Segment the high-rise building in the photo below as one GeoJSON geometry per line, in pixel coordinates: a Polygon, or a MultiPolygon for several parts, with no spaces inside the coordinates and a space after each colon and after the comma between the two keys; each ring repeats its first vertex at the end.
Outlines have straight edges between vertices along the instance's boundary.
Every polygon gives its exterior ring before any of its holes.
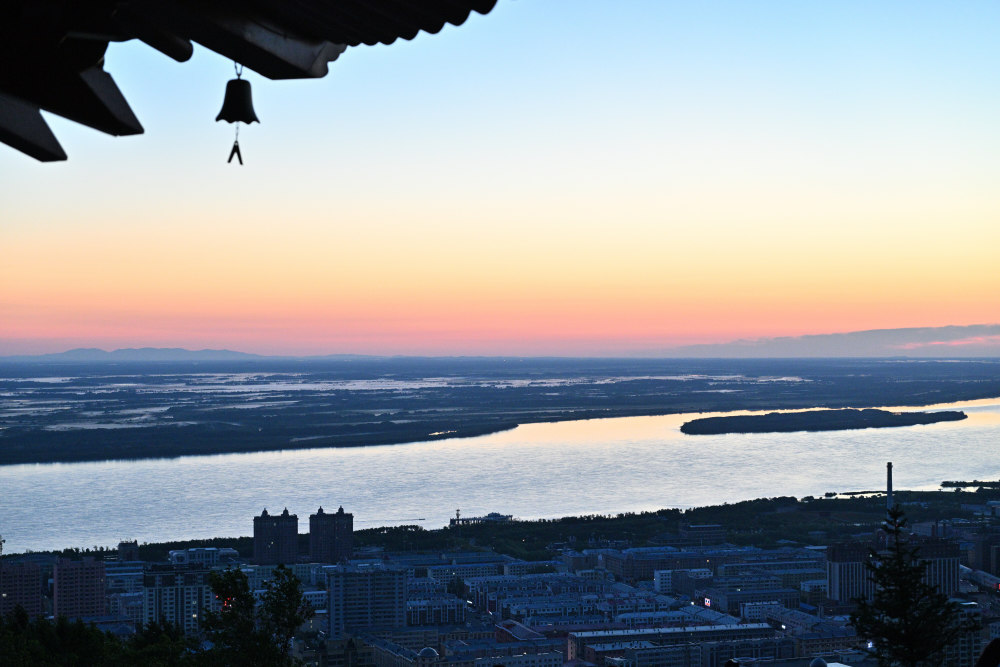
{"type": "Polygon", "coordinates": [[[143,574],[143,597],[142,614],[144,623],[168,622],[180,628],[186,633],[197,633],[205,610],[214,608],[214,597],[210,585],[209,570],[201,568],[162,566],[143,574]]]}
{"type": "Polygon", "coordinates": [[[130,541],[120,541],[118,545],[118,560],[124,562],[130,562],[139,561],[139,548],[137,540],[132,540],[130,541]]]}
{"type": "Polygon", "coordinates": [[[924,578],[925,583],[936,587],[940,593],[951,596],[959,592],[959,575],[960,555],[961,551],[958,544],[944,540],[928,540],[915,544],[918,548],[917,556],[926,566],[924,578]]]}
{"type": "Polygon", "coordinates": [[[828,597],[833,600],[845,603],[850,602],[856,598],[870,599],[874,592],[874,584],[869,580],[870,574],[866,566],[869,559],[869,546],[861,543],[832,544],[827,551],[827,579],[828,597]]]}
{"type": "Polygon", "coordinates": [[[89,556],[80,561],[60,559],[55,563],[53,577],[53,611],[55,616],[65,616],[69,618],[92,616],[101,616],[106,613],[105,566],[103,561],[97,561],[89,556]]]}
{"type": "Polygon", "coordinates": [[[336,563],[351,559],[353,550],[353,514],[345,512],[341,506],[335,514],[327,514],[321,506],[315,514],[310,515],[310,556],[313,561],[324,563],[336,563]]]}
{"type": "MultiPolygon", "coordinates": [[[[945,649],[943,659],[943,665],[950,667],[967,667],[977,664],[977,660],[985,647],[985,642],[980,632],[973,630],[967,630],[954,639],[945,649]]],[[[977,603],[954,598],[950,600],[957,605],[962,619],[976,623],[981,624],[983,619],[982,611],[977,603]]]]}
{"type": "Polygon", "coordinates": [[[406,625],[407,571],[380,563],[358,565],[342,564],[324,568],[327,576],[328,594],[328,614],[331,636],[339,636],[346,630],[354,630],[372,627],[401,627],[406,625]]]}
{"type": "MultiPolygon", "coordinates": [[[[839,602],[849,602],[856,598],[871,599],[875,592],[874,584],[870,579],[871,574],[866,565],[869,560],[869,546],[861,542],[831,545],[827,552],[827,573],[828,597],[839,602]]],[[[943,540],[912,541],[917,548],[918,559],[925,564],[924,582],[935,587],[944,595],[952,595],[959,591],[959,570],[960,550],[957,544],[943,540]]]]}
{"type": "Polygon", "coordinates": [[[13,611],[16,607],[21,606],[31,616],[41,615],[44,611],[43,604],[41,582],[41,569],[36,563],[24,562],[16,562],[9,560],[0,560],[0,617],[13,611]]]}
{"type": "Polygon", "coordinates": [[[282,564],[291,565],[298,561],[298,520],[297,515],[291,514],[286,507],[281,515],[270,515],[265,508],[261,515],[254,518],[254,541],[253,562],[257,564],[282,564]]]}
{"type": "Polygon", "coordinates": [[[969,565],[975,569],[982,570],[991,574],[996,575],[1000,572],[1000,534],[994,533],[988,533],[986,534],[977,536],[974,549],[971,554],[972,561],[969,565]]]}

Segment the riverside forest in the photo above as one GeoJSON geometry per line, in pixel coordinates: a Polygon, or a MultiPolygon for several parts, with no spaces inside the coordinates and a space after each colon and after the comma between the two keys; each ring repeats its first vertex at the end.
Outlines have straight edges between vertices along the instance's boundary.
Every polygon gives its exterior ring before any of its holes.
{"type": "Polygon", "coordinates": [[[875,409],[846,409],[818,410],[788,413],[770,413],[762,415],[712,417],[696,419],[682,424],[681,431],[686,434],[696,435],[738,433],[770,433],[804,431],[810,432],[895,427],[932,424],[944,421],[957,421],[968,418],[966,414],[960,411],[922,412],[909,412],[897,413],[875,409]]]}

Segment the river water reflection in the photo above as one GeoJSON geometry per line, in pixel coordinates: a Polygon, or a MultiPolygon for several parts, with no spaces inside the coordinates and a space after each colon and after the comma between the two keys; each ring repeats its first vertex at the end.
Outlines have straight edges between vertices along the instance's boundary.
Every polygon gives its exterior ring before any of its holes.
{"type": "Polygon", "coordinates": [[[301,532],[308,530],[308,515],[322,505],[327,511],[341,505],[355,515],[355,528],[413,523],[433,528],[445,525],[458,507],[466,517],[494,511],[526,518],[612,513],[715,504],[776,495],[820,495],[826,492],[883,488],[885,461],[893,461],[896,488],[934,489],[945,479],[997,479],[1000,469],[996,448],[1000,440],[1000,398],[920,409],[962,409],[970,416],[967,420],[912,427],[812,433],[687,436],[678,431],[683,421],[708,414],[621,418],[524,425],[510,431],[473,438],[374,447],[235,454],[138,461],[0,466],[0,528],[7,552],[115,544],[126,537],[151,542],[201,537],[246,535],[252,533],[252,517],[263,509],[298,513],[301,532]]]}

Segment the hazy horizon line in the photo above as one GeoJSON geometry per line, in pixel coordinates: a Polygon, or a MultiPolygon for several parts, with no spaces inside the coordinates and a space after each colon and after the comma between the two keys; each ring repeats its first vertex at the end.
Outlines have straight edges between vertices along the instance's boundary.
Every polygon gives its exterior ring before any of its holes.
{"type": "Polygon", "coordinates": [[[211,347],[155,346],[121,347],[112,349],[82,346],[55,351],[20,354],[0,354],[0,360],[42,360],[55,358],[84,361],[98,361],[106,357],[124,358],[159,357],[168,362],[171,355],[195,357],[228,356],[231,360],[248,359],[397,358],[530,358],[603,359],[682,358],[898,358],[1000,357],[1000,323],[930,327],[907,327],[731,340],[727,342],[686,344],[655,348],[572,354],[497,352],[452,354],[429,352],[288,352],[266,353],[211,347]]]}

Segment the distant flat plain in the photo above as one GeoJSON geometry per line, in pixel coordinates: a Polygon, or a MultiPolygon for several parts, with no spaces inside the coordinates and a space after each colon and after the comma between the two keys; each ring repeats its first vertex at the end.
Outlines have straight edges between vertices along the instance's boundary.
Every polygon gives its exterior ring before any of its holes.
{"type": "Polygon", "coordinates": [[[611,417],[726,411],[925,405],[1000,397],[1000,360],[908,360],[904,359],[754,360],[455,358],[364,358],[345,360],[245,360],[222,362],[0,363],[0,464],[155,458],[223,453],[390,444],[479,435],[513,428],[518,424],[611,417]]]}

